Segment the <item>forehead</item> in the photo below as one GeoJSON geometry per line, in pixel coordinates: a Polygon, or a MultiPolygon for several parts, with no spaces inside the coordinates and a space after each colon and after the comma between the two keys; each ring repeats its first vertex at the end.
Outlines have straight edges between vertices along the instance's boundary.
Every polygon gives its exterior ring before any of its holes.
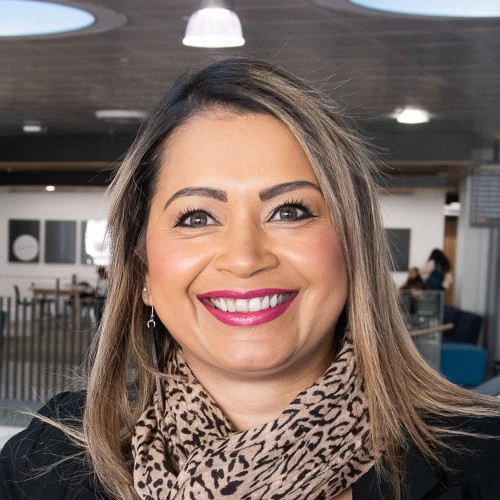
{"type": "Polygon", "coordinates": [[[296,138],[287,126],[275,117],[266,114],[252,113],[237,113],[218,110],[196,115],[176,130],[165,145],[161,163],[160,184],[172,185],[172,189],[196,184],[215,185],[230,179],[238,179],[241,184],[285,182],[292,180],[303,180],[318,183],[307,156],[296,138]]]}

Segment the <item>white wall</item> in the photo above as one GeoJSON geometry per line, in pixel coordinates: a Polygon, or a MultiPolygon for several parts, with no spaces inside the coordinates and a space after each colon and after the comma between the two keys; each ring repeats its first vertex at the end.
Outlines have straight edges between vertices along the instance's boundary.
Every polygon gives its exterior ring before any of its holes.
{"type": "Polygon", "coordinates": [[[108,204],[103,191],[73,192],[0,192],[0,296],[13,296],[13,285],[17,284],[20,288],[22,296],[31,297],[29,288],[32,282],[55,285],[55,279],[59,278],[63,284],[71,282],[72,275],[76,274],[78,281],[83,280],[92,283],[96,282],[96,274],[94,266],[80,265],[80,255],[81,221],[91,219],[107,219],[108,204]],[[76,264],[45,264],[43,260],[44,220],[68,220],[77,221],[76,264]],[[42,245],[40,263],[8,263],[8,223],[9,219],[25,219],[40,220],[41,241],[42,245]]]}
{"type": "MultiPolygon", "coordinates": [[[[44,192],[14,193],[0,192],[0,296],[12,295],[14,284],[20,285],[22,295],[30,295],[29,288],[32,282],[52,284],[57,277],[63,282],[69,282],[74,273],[79,280],[95,282],[95,268],[79,264],[80,234],[80,221],[91,219],[101,219],[107,217],[108,203],[103,192],[48,193],[44,192]],[[8,219],[35,219],[41,221],[41,232],[44,227],[43,220],[77,220],[77,263],[73,265],[55,264],[43,264],[43,247],[41,262],[32,264],[8,263],[8,219]]],[[[444,224],[443,208],[445,201],[445,190],[431,190],[427,189],[401,193],[380,193],[380,201],[384,225],[388,228],[411,228],[410,251],[410,266],[419,266],[426,261],[430,251],[434,248],[443,246],[444,224]]],[[[399,285],[406,277],[406,273],[394,273],[394,279],[399,285]]]]}
{"type": "MultiPolygon", "coordinates": [[[[419,189],[400,193],[387,193],[381,192],[379,198],[384,226],[393,229],[411,229],[409,263],[410,267],[419,267],[427,260],[433,248],[443,248],[445,219],[443,213],[446,198],[445,189],[419,189]]],[[[402,273],[393,273],[394,279],[399,286],[406,280],[407,272],[402,273]]]]}

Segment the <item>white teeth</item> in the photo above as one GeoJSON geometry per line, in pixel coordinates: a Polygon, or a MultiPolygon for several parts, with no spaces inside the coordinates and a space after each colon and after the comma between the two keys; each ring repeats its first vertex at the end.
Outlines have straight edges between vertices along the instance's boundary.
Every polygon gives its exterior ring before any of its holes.
{"type": "Polygon", "coordinates": [[[251,298],[248,304],[248,311],[250,312],[254,312],[259,311],[262,309],[261,300],[258,298],[251,298]]]}
{"type": "Polygon", "coordinates": [[[256,312],[266,309],[273,308],[291,298],[291,294],[275,294],[273,295],[268,295],[261,297],[255,297],[251,299],[236,299],[217,297],[219,298],[210,298],[209,301],[212,306],[224,312],[239,312],[241,313],[256,312]]]}
{"type": "Polygon", "coordinates": [[[278,296],[279,295],[275,294],[270,298],[270,307],[274,307],[276,306],[278,302],[277,303],[278,296]]]}
{"type": "Polygon", "coordinates": [[[244,299],[237,299],[236,302],[236,311],[239,312],[248,312],[248,301],[244,299]]]}

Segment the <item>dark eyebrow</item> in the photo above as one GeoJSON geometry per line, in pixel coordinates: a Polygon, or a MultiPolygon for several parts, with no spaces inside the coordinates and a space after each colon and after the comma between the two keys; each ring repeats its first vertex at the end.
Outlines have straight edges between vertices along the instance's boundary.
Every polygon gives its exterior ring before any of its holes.
{"type": "Polygon", "coordinates": [[[265,189],[259,192],[259,197],[261,201],[266,201],[271,199],[284,193],[303,188],[312,188],[322,193],[320,187],[313,183],[306,181],[293,181],[295,182],[290,182],[276,185],[265,189]]]}
{"type": "Polygon", "coordinates": [[[227,202],[227,193],[224,191],[216,189],[204,187],[188,187],[180,190],[173,194],[167,201],[164,206],[164,210],[176,199],[181,197],[192,196],[198,196],[209,197],[217,200],[223,202],[227,202]]]}

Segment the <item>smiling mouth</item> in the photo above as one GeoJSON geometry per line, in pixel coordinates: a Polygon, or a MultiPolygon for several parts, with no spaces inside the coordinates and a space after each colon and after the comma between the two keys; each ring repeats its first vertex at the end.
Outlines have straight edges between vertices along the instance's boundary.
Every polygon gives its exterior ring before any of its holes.
{"type": "Polygon", "coordinates": [[[209,313],[219,321],[230,326],[241,327],[248,327],[261,325],[267,323],[276,319],[285,313],[299,292],[299,290],[291,290],[271,288],[269,288],[240,292],[242,291],[223,290],[213,291],[199,295],[197,297],[209,313]]]}
{"type": "Polygon", "coordinates": [[[257,312],[268,309],[272,309],[292,299],[296,294],[296,292],[290,292],[286,293],[276,293],[247,299],[243,298],[217,297],[206,297],[201,299],[204,303],[224,312],[250,313],[257,312]]]}

